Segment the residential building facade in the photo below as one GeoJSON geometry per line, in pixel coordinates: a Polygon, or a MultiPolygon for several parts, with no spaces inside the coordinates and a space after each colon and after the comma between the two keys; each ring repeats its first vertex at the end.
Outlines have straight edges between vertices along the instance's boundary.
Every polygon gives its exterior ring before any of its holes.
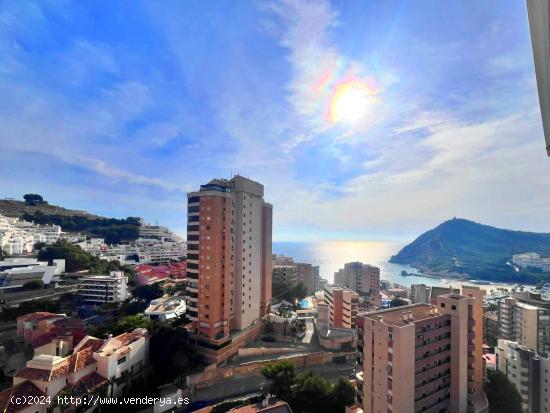
{"type": "Polygon", "coordinates": [[[465,413],[470,410],[479,413],[488,411],[488,403],[482,388],[483,372],[482,346],[483,334],[483,324],[482,291],[477,289],[463,289],[461,294],[443,294],[432,304],[420,303],[363,314],[358,317],[358,361],[361,370],[357,376],[360,402],[365,413],[394,412],[398,413],[435,412],[465,413]]]}
{"type": "Polygon", "coordinates": [[[413,304],[420,303],[430,303],[431,288],[424,284],[412,284],[410,288],[410,299],[413,304]]]}
{"type": "Polygon", "coordinates": [[[507,377],[514,385],[521,396],[523,411],[527,413],[550,413],[550,359],[539,355],[533,350],[516,342],[499,338],[495,351],[497,359],[497,369],[504,373],[507,377]]]}
{"type": "Polygon", "coordinates": [[[550,310],[545,306],[539,306],[520,301],[517,297],[509,297],[499,301],[498,314],[500,329],[500,336],[504,339],[512,341],[516,341],[526,347],[536,351],[540,354],[545,355],[550,354],[550,310]]]}
{"type": "Polygon", "coordinates": [[[335,285],[329,285],[325,287],[324,294],[324,301],[329,305],[330,321],[330,327],[335,328],[342,328],[355,329],[359,304],[359,294],[352,290],[343,286],[335,285]]]}
{"type": "Polygon", "coordinates": [[[106,303],[122,302],[127,298],[128,294],[128,287],[127,289],[128,277],[121,271],[113,271],[108,275],[92,275],[81,277],[79,280],[78,296],[87,304],[94,305],[100,305],[106,303]]]}
{"type": "Polygon", "coordinates": [[[334,283],[338,285],[342,285],[362,295],[371,305],[379,307],[381,303],[380,294],[380,268],[358,262],[352,262],[350,263],[346,263],[343,268],[338,271],[334,274],[334,283]]]}
{"type": "Polygon", "coordinates": [[[271,270],[271,225],[272,207],[263,200],[263,185],[240,176],[235,176],[231,180],[215,179],[200,187],[200,191],[188,193],[187,271],[188,283],[187,289],[188,309],[187,314],[192,322],[193,332],[200,343],[208,343],[210,348],[221,348],[230,338],[231,330],[241,331],[248,329],[266,310],[270,302],[271,270]]]}

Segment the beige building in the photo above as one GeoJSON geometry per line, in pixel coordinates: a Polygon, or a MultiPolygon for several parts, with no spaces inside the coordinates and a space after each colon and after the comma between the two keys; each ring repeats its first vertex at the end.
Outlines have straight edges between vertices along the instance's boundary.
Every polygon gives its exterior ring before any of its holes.
{"type": "Polygon", "coordinates": [[[412,284],[410,290],[410,299],[413,304],[420,303],[430,303],[431,287],[424,284],[412,284]]]}
{"type": "Polygon", "coordinates": [[[498,314],[500,326],[500,335],[503,339],[515,341],[530,349],[534,350],[541,354],[546,355],[550,353],[550,313],[548,308],[538,306],[521,301],[515,297],[509,297],[500,301],[498,314]]]}
{"type": "Polygon", "coordinates": [[[272,268],[272,285],[278,289],[287,288],[296,285],[298,277],[297,272],[297,268],[296,264],[274,264],[272,268]]]}
{"type": "Polygon", "coordinates": [[[482,352],[483,324],[482,291],[478,289],[463,289],[461,294],[442,294],[433,305],[421,303],[368,313],[358,317],[358,349],[361,372],[357,374],[359,395],[365,413],[385,413],[389,412],[408,413],[425,412],[432,413],[446,411],[451,413],[486,412],[489,407],[482,386],[482,352]]]}
{"type": "Polygon", "coordinates": [[[522,405],[524,412],[533,413],[550,413],[550,359],[541,356],[531,349],[516,342],[502,339],[499,339],[495,352],[497,359],[497,368],[506,375],[516,388],[522,399],[522,405]]]}
{"type": "Polygon", "coordinates": [[[371,265],[358,262],[352,262],[350,263],[346,263],[343,268],[338,271],[334,274],[334,283],[338,285],[342,285],[362,295],[371,305],[379,307],[381,303],[380,290],[380,268],[371,265]]]}
{"type": "Polygon", "coordinates": [[[359,301],[359,295],[350,289],[342,286],[334,285],[329,285],[325,287],[324,294],[324,300],[329,307],[330,315],[330,328],[342,328],[355,329],[357,317],[359,301]]]}
{"type": "Polygon", "coordinates": [[[188,193],[187,271],[188,285],[187,292],[188,302],[187,314],[192,322],[195,338],[209,347],[221,349],[230,339],[231,330],[243,331],[247,329],[268,310],[271,298],[271,257],[272,206],[263,200],[263,185],[240,176],[235,176],[231,180],[215,179],[200,187],[200,191],[188,193]]]}

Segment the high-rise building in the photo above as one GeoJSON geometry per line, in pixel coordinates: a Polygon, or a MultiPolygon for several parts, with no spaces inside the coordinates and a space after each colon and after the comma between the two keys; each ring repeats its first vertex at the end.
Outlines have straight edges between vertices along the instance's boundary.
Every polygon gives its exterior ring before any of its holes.
{"type": "Polygon", "coordinates": [[[499,335],[500,327],[499,329],[498,314],[493,311],[484,311],[484,343],[492,347],[496,346],[499,335]]]}
{"type": "Polygon", "coordinates": [[[497,368],[506,375],[515,386],[522,399],[523,412],[534,413],[550,413],[550,359],[544,357],[539,355],[534,351],[516,342],[503,339],[499,339],[495,351],[497,358],[497,368]]]}
{"type": "Polygon", "coordinates": [[[346,263],[343,268],[338,271],[334,274],[334,283],[336,284],[345,286],[357,292],[364,297],[371,305],[379,307],[381,302],[380,293],[380,268],[358,262],[352,262],[350,263],[346,263]]]}
{"type": "Polygon", "coordinates": [[[297,273],[297,281],[303,284],[306,289],[307,294],[312,295],[315,291],[315,273],[314,268],[311,264],[305,263],[296,263],[297,273]]]}
{"type": "Polygon", "coordinates": [[[277,265],[273,265],[272,270],[272,283],[275,289],[283,289],[285,290],[290,287],[296,285],[298,278],[297,272],[297,268],[296,264],[279,264],[277,265]]]}
{"type": "Polygon", "coordinates": [[[482,298],[483,292],[478,289],[463,288],[461,295],[452,293],[439,296],[433,304],[420,303],[358,315],[358,352],[361,373],[357,374],[359,398],[365,413],[393,412],[406,413],[447,411],[451,413],[484,412],[489,407],[482,386],[483,367],[482,362],[483,317],[482,298]]]}
{"type": "Polygon", "coordinates": [[[544,133],[546,141],[546,147],[548,155],[550,156],[550,65],[547,64],[550,60],[550,43],[547,41],[550,36],[550,5],[548,1],[544,0],[527,0],[527,5],[529,22],[532,45],[540,106],[544,133]]]}
{"type": "Polygon", "coordinates": [[[429,303],[430,301],[431,288],[424,284],[412,284],[410,291],[410,299],[413,304],[420,303],[429,303]]]}
{"type": "Polygon", "coordinates": [[[263,185],[240,176],[235,176],[231,180],[215,179],[200,187],[200,191],[188,193],[188,216],[187,239],[188,315],[192,323],[194,333],[199,341],[206,339],[210,348],[221,348],[230,338],[231,330],[244,330],[250,327],[260,316],[265,314],[271,299],[271,268],[272,206],[263,200],[263,185]]]}
{"type": "Polygon", "coordinates": [[[324,294],[325,302],[329,305],[330,315],[330,327],[337,328],[344,328],[355,329],[358,310],[359,296],[356,292],[343,286],[333,285],[327,285],[324,290],[324,294]]]}
{"type": "Polygon", "coordinates": [[[516,341],[526,347],[544,355],[550,354],[550,312],[546,306],[547,302],[542,302],[541,306],[535,305],[537,301],[520,299],[522,297],[527,299],[530,297],[516,296],[499,301],[498,316],[500,327],[500,334],[503,339],[512,341],[516,341]]]}

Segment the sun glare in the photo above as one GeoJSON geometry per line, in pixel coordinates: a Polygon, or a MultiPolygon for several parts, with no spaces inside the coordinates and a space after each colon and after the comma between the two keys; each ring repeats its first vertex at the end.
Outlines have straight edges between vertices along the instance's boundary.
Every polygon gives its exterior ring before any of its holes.
{"type": "Polygon", "coordinates": [[[329,115],[331,123],[342,122],[354,123],[364,118],[368,111],[368,109],[374,98],[373,90],[366,84],[359,82],[349,82],[338,86],[331,101],[329,115]]]}

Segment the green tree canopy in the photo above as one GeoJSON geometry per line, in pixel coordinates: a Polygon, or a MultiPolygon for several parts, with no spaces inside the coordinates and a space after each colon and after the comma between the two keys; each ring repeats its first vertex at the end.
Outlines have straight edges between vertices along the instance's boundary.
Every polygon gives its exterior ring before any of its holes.
{"type": "Polygon", "coordinates": [[[355,401],[356,397],[356,391],[353,385],[347,380],[340,378],[333,388],[332,391],[330,403],[333,406],[331,411],[338,412],[344,412],[346,406],[352,405],[355,401]]]}
{"type": "Polygon", "coordinates": [[[42,196],[38,194],[26,194],[23,196],[26,205],[36,205],[44,203],[44,200],[42,196]]]}
{"type": "Polygon", "coordinates": [[[91,335],[100,338],[105,338],[109,334],[118,335],[123,333],[132,331],[137,328],[144,328],[151,330],[153,323],[147,318],[137,315],[131,315],[129,316],[124,316],[113,320],[103,325],[90,328],[88,332],[91,335]]]}
{"type": "Polygon", "coordinates": [[[288,402],[292,400],[294,396],[292,387],[296,379],[296,372],[294,364],[286,359],[278,362],[269,364],[264,367],[261,372],[268,379],[272,381],[271,386],[271,393],[276,395],[279,398],[288,402]]]}
{"type": "Polygon", "coordinates": [[[145,301],[150,302],[150,301],[163,296],[164,292],[157,282],[156,284],[139,286],[132,290],[132,295],[136,298],[145,301]]]}
{"type": "MultiPolygon", "coordinates": [[[[331,385],[327,380],[310,371],[308,372],[297,376],[295,383],[293,387],[294,393],[294,397],[291,401],[291,406],[294,411],[300,412],[321,413],[326,412],[330,402],[331,402],[331,385]]],[[[331,411],[337,412],[337,410],[329,410],[331,411]]]]}
{"type": "Polygon", "coordinates": [[[516,388],[502,372],[487,370],[487,381],[485,384],[485,390],[489,403],[489,413],[522,413],[522,399],[516,388]]]}
{"type": "Polygon", "coordinates": [[[92,273],[99,274],[107,274],[111,271],[129,271],[128,267],[120,265],[119,261],[107,261],[84,251],[78,246],[63,240],[59,240],[55,244],[43,247],[39,250],[38,255],[39,260],[52,262],[55,259],[65,259],[66,272],[72,272],[88,270],[92,273]]]}

